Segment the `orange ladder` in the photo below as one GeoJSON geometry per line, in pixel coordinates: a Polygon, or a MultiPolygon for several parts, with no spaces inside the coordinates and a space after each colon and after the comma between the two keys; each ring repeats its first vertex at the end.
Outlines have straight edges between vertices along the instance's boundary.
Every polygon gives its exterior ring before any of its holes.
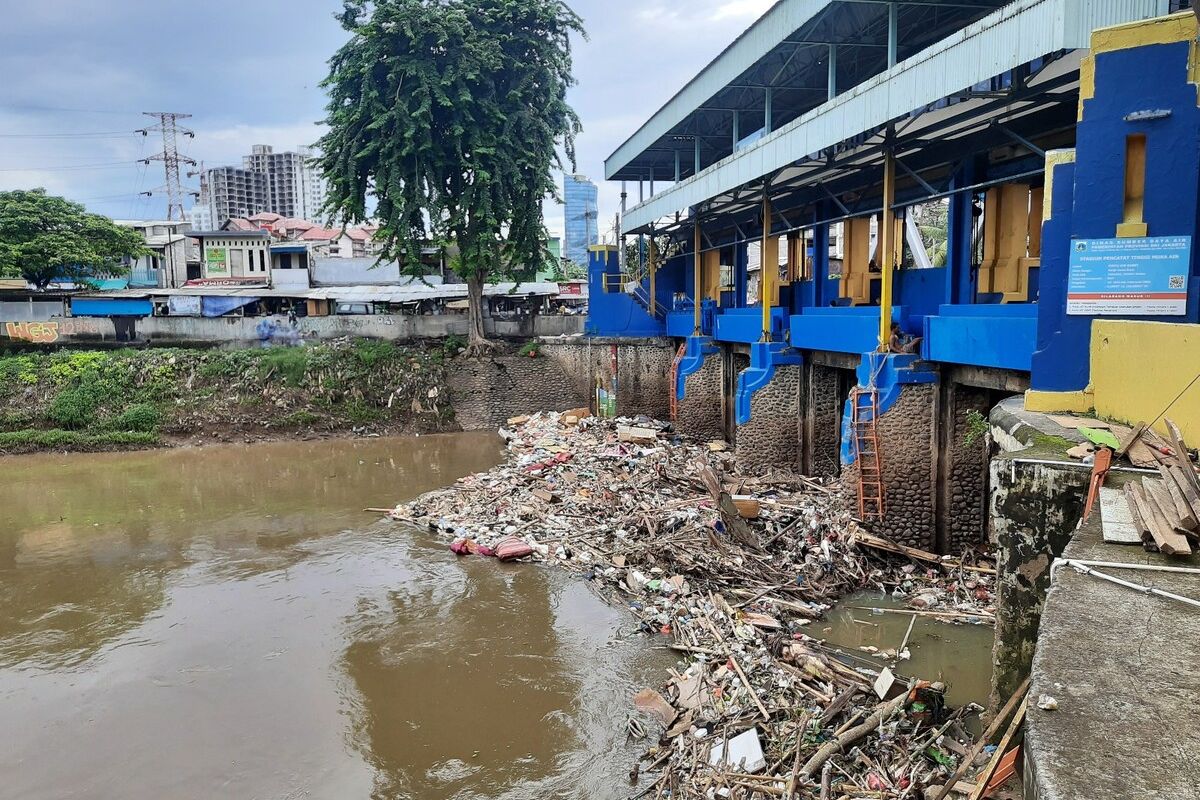
{"type": "Polygon", "coordinates": [[[675,356],[672,365],[669,377],[669,419],[674,422],[677,418],[678,412],[678,372],[679,366],[686,352],[686,343],[681,343],[675,356]]]}
{"type": "Polygon", "coordinates": [[[883,521],[885,513],[885,500],[882,480],[882,468],[876,424],[878,413],[878,393],[874,387],[866,388],[856,388],[851,392],[852,428],[856,455],[859,466],[858,481],[859,519],[866,521],[883,521]]]}

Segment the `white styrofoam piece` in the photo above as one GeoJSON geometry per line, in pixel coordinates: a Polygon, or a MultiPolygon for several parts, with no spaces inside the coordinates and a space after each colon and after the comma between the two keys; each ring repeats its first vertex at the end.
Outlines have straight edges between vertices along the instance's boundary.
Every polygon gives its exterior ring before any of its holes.
{"type": "Polygon", "coordinates": [[[757,729],[753,728],[731,738],[727,743],[723,742],[715,744],[710,753],[709,760],[710,766],[718,766],[725,762],[725,749],[728,744],[729,754],[726,765],[743,771],[747,773],[753,773],[765,768],[766,763],[759,739],[757,729]]]}

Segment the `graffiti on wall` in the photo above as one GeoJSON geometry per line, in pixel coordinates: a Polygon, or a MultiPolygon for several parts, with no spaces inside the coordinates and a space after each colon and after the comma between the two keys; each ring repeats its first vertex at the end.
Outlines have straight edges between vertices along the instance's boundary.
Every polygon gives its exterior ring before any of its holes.
{"type": "Polygon", "coordinates": [[[4,323],[3,332],[8,339],[38,344],[49,344],[57,342],[64,337],[81,336],[103,337],[104,333],[98,320],[80,319],[9,322],[4,323]]]}

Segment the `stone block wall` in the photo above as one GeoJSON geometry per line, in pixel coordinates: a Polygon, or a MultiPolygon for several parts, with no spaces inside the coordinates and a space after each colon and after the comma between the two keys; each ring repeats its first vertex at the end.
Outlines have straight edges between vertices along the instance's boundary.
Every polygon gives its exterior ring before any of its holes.
{"type": "Polygon", "coordinates": [[[772,381],[751,396],[751,419],[747,424],[738,426],[736,434],[735,460],[741,468],[751,471],[778,469],[799,470],[800,466],[801,441],[800,437],[802,365],[783,365],[776,368],[772,381]]]}
{"type": "Polygon", "coordinates": [[[708,441],[724,438],[722,391],[724,379],[721,354],[712,354],[705,358],[703,365],[699,370],[685,378],[685,398],[679,401],[676,427],[682,433],[698,441],[708,441]]]}
{"type": "Polygon", "coordinates": [[[951,553],[961,552],[964,548],[982,543],[986,531],[987,483],[988,457],[986,431],[972,431],[969,421],[972,412],[979,414],[985,426],[992,403],[989,390],[955,384],[945,387],[943,394],[944,435],[941,453],[943,458],[939,515],[942,520],[941,549],[951,553]]]}
{"type": "Polygon", "coordinates": [[[562,411],[587,405],[588,396],[577,393],[575,381],[554,360],[547,358],[525,358],[514,356],[499,356],[490,358],[460,358],[455,361],[449,377],[449,388],[457,420],[464,430],[497,428],[510,417],[542,411],[562,411]]]}
{"type": "MultiPolygon", "coordinates": [[[[937,442],[936,386],[931,384],[904,385],[898,400],[878,419],[877,430],[882,468],[885,504],[885,518],[877,527],[883,535],[903,544],[931,551],[935,549],[937,533],[935,485],[937,442]]],[[[843,489],[849,507],[858,511],[858,465],[857,461],[842,470],[843,489]]]]}
{"type": "Polygon", "coordinates": [[[671,373],[676,351],[669,341],[652,344],[634,344],[618,346],[618,413],[631,416],[642,414],[661,420],[668,420],[670,413],[670,399],[671,373]]]}
{"type": "Polygon", "coordinates": [[[836,477],[841,471],[840,461],[841,427],[845,398],[843,392],[843,370],[816,364],[806,364],[808,375],[804,408],[805,420],[803,437],[810,474],[815,477],[836,477]]]}
{"type": "Polygon", "coordinates": [[[589,337],[563,342],[542,342],[541,352],[560,366],[572,382],[576,394],[587,399],[585,405],[593,406],[597,376],[605,389],[611,389],[613,381],[612,348],[616,348],[617,376],[617,414],[629,416],[642,414],[665,421],[669,416],[670,373],[676,347],[670,339],[615,339],[599,337],[589,337]]]}

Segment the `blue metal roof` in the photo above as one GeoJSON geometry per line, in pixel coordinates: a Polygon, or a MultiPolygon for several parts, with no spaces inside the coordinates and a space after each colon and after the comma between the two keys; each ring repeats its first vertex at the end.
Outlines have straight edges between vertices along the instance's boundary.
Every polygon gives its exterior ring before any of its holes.
{"type": "Polygon", "coordinates": [[[647,180],[652,170],[656,179],[673,179],[677,162],[681,177],[695,174],[694,150],[699,140],[703,167],[733,152],[735,142],[765,126],[768,104],[773,130],[829,99],[829,75],[834,76],[835,92],[844,92],[989,13],[1010,0],[780,0],[652,116],[605,161],[607,179],[647,180]]]}
{"type": "Polygon", "coordinates": [[[881,162],[883,135],[889,122],[900,132],[892,142],[898,157],[929,157],[953,151],[957,140],[998,122],[1014,120],[1057,106],[1060,113],[1074,120],[1073,104],[1078,77],[1078,49],[1088,47],[1091,29],[1165,13],[1167,0],[1022,0],[1004,7],[865,82],[807,112],[786,125],[696,174],[668,187],[624,214],[623,232],[633,232],[702,204],[705,212],[755,210],[760,194],[746,190],[770,178],[773,195],[782,187],[819,193],[827,183],[881,162]],[[974,86],[995,83],[996,77],[1034,63],[1036,70],[1001,91],[972,92],[974,86]],[[1067,51],[1068,55],[1047,59],[1042,57],[1067,51]],[[930,140],[939,141],[940,148],[929,148],[930,140]]]}

